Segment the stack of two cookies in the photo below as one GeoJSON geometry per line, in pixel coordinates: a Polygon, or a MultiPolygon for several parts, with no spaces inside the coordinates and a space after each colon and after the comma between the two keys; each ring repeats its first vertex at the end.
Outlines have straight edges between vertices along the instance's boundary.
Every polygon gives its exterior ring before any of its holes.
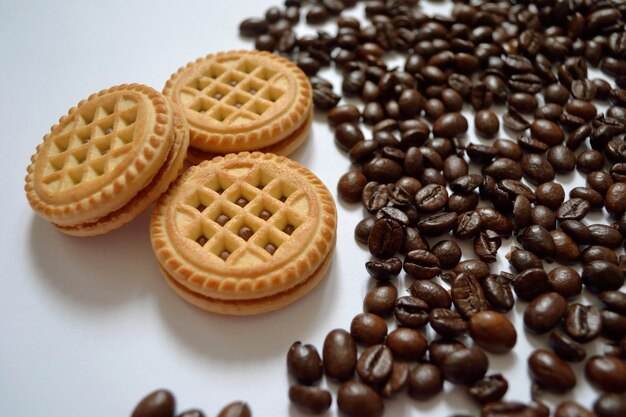
{"type": "Polygon", "coordinates": [[[93,95],[73,109],[54,126],[34,155],[26,179],[27,197],[34,210],[64,233],[80,236],[90,236],[110,231],[130,221],[160,197],[152,218],[151,232],[152,242],[162,271],[171,287],[187,300],[207,310],[228,314],[255,314],[280,308],[305,294],[325,275],[335,244],[336,210],[330,193],[317,177],[299,164],[269,152],[289,154],[307,139],[312,117],[311,88],[304,74],[287,60],[267,53],[236,51],[207,56],[179,70],[168,82],[162,95],[151,88],[136,84],[117,86],[93,95]],[[189,158],[195,163],[214,158],[189,169],[170,187],[183,167],[189,144],[189,158]]]}

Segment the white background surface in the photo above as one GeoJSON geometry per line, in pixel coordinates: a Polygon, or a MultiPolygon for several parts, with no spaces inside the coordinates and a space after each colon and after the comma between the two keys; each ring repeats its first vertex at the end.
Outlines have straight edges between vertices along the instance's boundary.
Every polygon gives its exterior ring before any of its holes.
{"type": "MultiPolygon", "coordinates": [[[[297,339],[321,348],[324,337],[334,327],[348,328],[352,317],[361,311],[362,298],[371,283],[363,266],[369,254],[353,240],[353,228],[363,215],[360,205],[347,205],[337,200],[339,211],[338,245],[328,277],[307,297],[279,312],[248,318],[223,317],[203,312],[180,300],[163,281],[155,262],[148,235],[148,212],[123,228],[104,236],[85,239],[62,236],[30,210],[23,192],[23,181],[30,155],[53,123],[78,101],[103,88],[122,83],[141,82],[160,90],[171,73],[186,63],[208,53],[238,48],[253,48],[252,42],[238,37],[238,24],[244,17],[260,15],[279,0],[182,1],[177,3],[160,1],[57,2],[0,0],[0,116],[2,129],[1,182],[3,197],[0,205],[2,274],[0,282],[0,416],[128,416],[136,403],[151,390],[164,386],[176,393],[180,410],[199,406],[210,417],[231,400],[248,400],[255,416],[302,416],[287,400],[288,380],[285,363],[287,349],[297,339]]],[[[320,176],[336,197],[336,180],[351,167],[346,156],[338,150],[323,117],[318,115],[309,141],[292,156],[320,176]]],[[[478,416],[478,409],[468,398],[463,388],[445,383],[445,394],[420,404],[404,394],[386,403],[386,416],[449,415],[460,411],[478,416]]],[[[491,355],[490,373],[503,372],[511,384],[506,399],[528,401],[531,392],[525,361],[531,349],[546,346],[544,338],[529,336],[519,329],[518,345],[510,355],[491,355]]],[[[589,407],[597,393],[585,383],[579,372],[579,386],[568,395],[589,407]]],[[[520,328],[523,305],[518,304],[509,316],[520,328]]],[[[446,11],[445,5],[426,3],[428,10],[446,11]]],[[[575,175],[560,179],[570,184],[584,182],[575,175]]],[[[491,268],[509,270],[506,260],[491,268]]],[[[465,257],[472,257],[471,247],[463,246],[465,257]]],[[[335,404],[327,415],[338,415],[335,404]]],[[[504,260],[505,248],[499,251],[499,260],[504,260]]]]}

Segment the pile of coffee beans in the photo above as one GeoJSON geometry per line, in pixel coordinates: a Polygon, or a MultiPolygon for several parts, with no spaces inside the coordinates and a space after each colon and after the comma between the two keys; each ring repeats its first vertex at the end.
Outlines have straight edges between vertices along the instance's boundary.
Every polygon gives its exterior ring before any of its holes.
{"type": "Polygon", "coordinates": [[[338,179],[338,196],[349,203],[361,203],[367,215],[353,231],[356,241],[366,246],[373,258],[364,267],[376,284],[365,296],[363,313],[356,314],[348,330],[336,329],[327,334],[321,357],[314,346],[294,343],[287,358],[290,374],[296,381],[289,393],[293,403],[316,414],[331,407],[331,393],[316,385],[324,376],[338,382],[337,407],[348,416],[381,416],[385,398],[403,391],[419,402],[441,393],[444,381],[467,386],[468,396],[481,406],[481,417],[521,416],[548,417],[551,410],[540,401],[541,392],[568,393],[578,382],[570,363],[585,361],[585,379],[603,393],[592,405],[596,414],[573,401],[563,401],[552,410],[556,417],[578,416],[625,417],[626,411],[626,294],[622,290],[626,273],[626,257],[623,252],[626,225],[626,3],[608,0],[464,1],[453,4],[450,16],[424,14],[417,0],[365,1],[363,20],[341,14],[358,2],[345,0],[286,0],[283,7],[270,7],[263,18],[248,18],[240,24],[240,35],[255,38],[255,47],[288,56],[311,78],[316,109],[326,112],[338,148],[345,153],[355,168],[338,179]],[[528,404],[502,400],[509,386],[503,375],[489,373],[488,352],[502,355],[515,347],[518,331],[506,315],[518,301],[524,304],[524,331],[546,335],[546,347],[534,350],[527,360],[534,401],[528,404]],[[298,36],[295,30],[303,14],[308,24],[337,23],[334,32],[319,29],[315,35],[298,36]],[[341,73],[340,95],[318,71],[333,67],[341,73]],[[513,271],[491,271],[503,244],[510,248],[505,256],[513,271]],[[567,191],[560,181],[576,171],[587,183],[567,191]],[[403,296],[393,281],[403,272],[413,283],[403,296]],[[600,354],[588,358],[586,344],[601,339],[600,354]],[[464,253],[456,240],[470,240],[473,254],[464,253]],[[427,325],[441,338],[428,341],[423,333],[427,325]],[[402,55],[403,65],[392,68],[386,60],[402,55]],[[608,224],[588,221],[600,212],[608,224]],[[467,132],[473,132],[482,140],[468,143],[467,132]],[[604,76],[591,76],[597,68],[604,76]]]}
{"type": "MultiPolygon", "coordinates": [[[[198,409],[191,409],[178,413],[176,411],[176,400],[173,394],[169,390],[163,389],[158,389],[148,394],[140,401],[132,412],[131,417],[206,417],[205,413],[198,409]]],[[[244,402],[237,401],[226,405],[217,415],[217,417],[251,417],[252,414],[248,405],[244,402]]]]}

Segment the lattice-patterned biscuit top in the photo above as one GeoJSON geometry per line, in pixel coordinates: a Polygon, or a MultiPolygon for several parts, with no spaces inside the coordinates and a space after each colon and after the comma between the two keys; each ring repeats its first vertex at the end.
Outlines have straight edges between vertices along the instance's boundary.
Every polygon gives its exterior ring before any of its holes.
{"type": "Polygon", "coordinates": [[[315,175],[294,161],[271,154],[255,153],[242,153],[219,157],[189,169],[159,202],[153,214],[151,230],[153,246],[161,264],[180,283],[206,296],[224,299],[249,298],[251,293],[258,297],[279,292],[296,285],[298,279],[307,277],[320,266],[334,245],[336,222],[336,212],[333,200],[327,189],[315,175]]]}
{"type": "Polygon", "coordinates": [[[33,208],[45,217],[58,224],[74,224],[76,220],[84,221],[104,215],[122,206],[150,181],[161,166],[171,145],[172,111],[167,99],[151,88],[139,85],[124,85],[102,91],[81,102],[56,124],[38,148],[28,169],[26,188],[28,198],[33,208]]]}
{"type": "Polygon", "coordinates": [[[312,94],[310,84],[302,71],[286,59],[266,52],[254,51],[235,51],[209,55],[183,67],[168,80],[163,93],[185,109],[191,132],[191,145],[200,149],[220,153],[257,149],[280,141],[300,126],[307,116],[312,102],[312,94]]]}

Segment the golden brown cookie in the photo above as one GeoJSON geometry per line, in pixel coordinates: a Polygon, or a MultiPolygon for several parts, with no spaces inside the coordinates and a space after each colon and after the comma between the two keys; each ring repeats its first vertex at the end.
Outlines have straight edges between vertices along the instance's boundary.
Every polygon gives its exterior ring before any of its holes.
{"type": "Polygon", "coordinates": [[[306,75],[295,65],[285,58],[267,52],[257,51],[231,51],[209,55],[185,66],[172,76],[165,86],[163,93],[184,108],[185,114],[190,127],[190,146],[201,151],[217,154],[265,149],[289,138],[310,120],[312,105],[312,90],[306,75]]]}
{"type": "Polygon", "coordinates": [[[161,269],[167,281],[176,292],[188,301],[206,310],[223,314],[240,315],[257,314],[281,308],[306,294],[323,278],[330,263],[336,240],[336,209],[331,194],[316,176],[297,162],[272,154],[242,152],[215,158],[188,169],[158,201],[151,220],[151,240],[161,269]]]}
{"type": "MultiPolygon", "coordinates": [[[[268,153],[273,153],[277,155],[288,156],[302,145],[306,140],[308,138],[313,119],[313,112],[311,108],[310,115],[303,125],[288,137],[275,144],[269,146],[258,150],[259,152],[268,153]]],[[[187,155],[187,160],[193,164],[198,164],[203,161],[212,159],[217,156],[221,156],[221,155],[203,151],[189,147],[187,155]]]]}
{"type": "Polygon", "coordinates": [[[36,212],[64,233],[80,236],[89,236],[104,233],[119,227],[136,217],[164,192],[182,168],[189,140],[188,129],[180,108],[151,87],[136,84],[116,86],[93,95],[81,102],[55,125],[31,158],[25,185],[28,201],[36,212]]]}

